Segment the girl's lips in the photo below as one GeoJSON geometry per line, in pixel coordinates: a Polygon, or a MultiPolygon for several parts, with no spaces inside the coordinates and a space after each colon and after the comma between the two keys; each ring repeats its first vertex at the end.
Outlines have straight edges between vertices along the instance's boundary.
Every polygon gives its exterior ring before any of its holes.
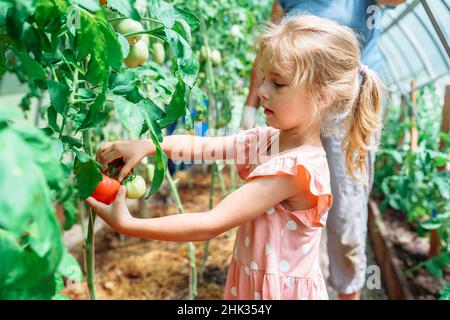
{"type": "Polygon", "coordinates": [[[266,108],[264,108],[264,114],[267,115],[272,115],[273,113],[274,112],[266,108]]]}

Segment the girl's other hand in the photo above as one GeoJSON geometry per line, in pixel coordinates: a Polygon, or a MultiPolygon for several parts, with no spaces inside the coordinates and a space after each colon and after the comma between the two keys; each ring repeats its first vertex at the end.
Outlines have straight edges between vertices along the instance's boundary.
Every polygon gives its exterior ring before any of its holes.
{"type": "Polygon", "coordinates": [[[92,197],[87,197],[86,202],[98,216],[99,216],[110,226],[116,230],[122,233],[126,233],[130,224],[133,219],[126,205],[125,199],[126,191],[126,186],[121,186],[117,194],[115,201],[109,205],[103,203],[98,201],[92,197]]]}
{"type": "Polygon", "coordinates": [[[121,182],[129,173],[137,163],[143,159],[147,155],[151,154],[151,148],[154,146],[150,140],[133,140],[131,141],[119,141],[109,142],[101,146],[96,155],[96,160],[105,168],[108,164],[117,159],[123,158],[124,165],[119,175],[118,180],[121,182]]]}

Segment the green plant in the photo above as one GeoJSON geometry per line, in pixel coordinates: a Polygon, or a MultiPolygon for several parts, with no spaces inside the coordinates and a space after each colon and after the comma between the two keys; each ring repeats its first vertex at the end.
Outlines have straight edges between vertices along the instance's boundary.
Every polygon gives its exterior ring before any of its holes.
{"type": "Polygon", "coordinates": [[[450,284],[448,284],[443,287],[445,288],[438,293],[440,293],[440,297],[439,300],[450,300],[450,284]]]}
{"type": "Polygon", "coordinates": [[[26,124],[19,109],[10,107],[0,106],[0,145],[2,149],[0,156],[0,161],[2,165],[0,169],[0,189],[3,195],[0,199],[0,253],[2,257],[2,262],[0,266],[0,299],[65,299],[59,292],[64,286],[63,277],[69,278],[75,281],[81,281],[83,277],[82,272],[77,262],[67,251],[64,247],[60,227],[56,218],[54,204],[57,193],[63,191],[65,175],[62,166],[54,149],[52,140],[40,130],[26,124]]]}
{"type": "Polygon", "coordinates": [[[442,107],[433,86],[423,88],[419,91],[415,107],[413,111],[416,115],[417,124],[411,122],[408,116],[411,112],[408,108],[403,108],[400,104],[389,107],[385,128],[381,141],[376,163],[375,192],[384,198],[379,208],[383,211],[388,206],[405,214],[409,223],[415,227],[419,236],[424,236],[435,229],[441,239],[442,249],[440,254],[421,263],[407,271],[412,272],[423,267],[437,277],[443,277],[443,270],[450,266],[449,236],[450,224],[450,172],[440,169],[450,161],[450,145],[446,144],[444,148],[440,148],[440,138],[445,142],[449,141],[448,133],[440,132],[440,128],[442,107]],[[417,125],[419,134],[418,147],[416,151],[410,149],[410,130],[413,125],[417,125]],[[405,116],[402,123],[401,115],[405,116]],[[402,141],[401,145],[397,144],[402,141]]]}
{"type": "MultiPolygon", "coordinates": [[[[30,93],[23,102],[24,112],[29,108],[29,99],[48,94],[51,105],[41,106],[37,114],[42,117],[47,126],[41,130],[51,141],[57,153],[57,158],[63,167],[67,183],[75,186],[75,193],[83,200],[91,195],[102,179],[102,174],[94,158],[94,151],[102,141],[102,130],[117,119],[133,138],[148,134],[157,148],[155,159],[155,173],[147,198],[156,192],[164,179],[167,163],[167,159],[160,146],[162,139],[162,129],[186,114],[190,90],[196,81],[199,65],[190,47],[191,31],[198,27],[198,18],[187,10],[179,9],[164,1],[150,0],[142,12],[138,12],[129,1],[111,1],[103,8],[95,1],[69,0],[19,0],[15,1],[0,1],[0,77],[7,72],[15,73],[19,79],[30,86],[30,93]],[[142,45],[142,41],[133,43],[143,35],[150,36],[168,44],[172,58],[168,76],[161,68],[145,66],[131,70],[124,66],[124,57],[129,57],[130,46],[142,45]],[[132,19],[144,25],[143,29],[121,30],[125,34],[116,33],[112,26],[124,19],[132,19]],[[153,88],[165,94],[151,96],[153,88]],[[165,76],[173,78],[170,84],[162,80],[165,76]]],[[[93,229],[96,216],[89,211],[89,221],[85,245],[88,288],[91,298],[95,300],[93,229]]],[[[66,204],[74,193],[69,188],[61,193],[60,204],[66,204]]],[[[133,61],[133,67],[144,62],[141,55],[139,62],[133,61]]],[[[147,46],[139,50],[148,53],[147,46]]]]}

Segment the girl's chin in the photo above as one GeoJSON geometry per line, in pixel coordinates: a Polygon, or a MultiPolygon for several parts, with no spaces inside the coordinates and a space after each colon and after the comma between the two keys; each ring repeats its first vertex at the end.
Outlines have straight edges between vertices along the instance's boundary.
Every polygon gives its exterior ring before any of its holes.
{"type": "Polygon", "coordinates": [[[268,116],[266,116],[266,124],[272,127],[277,128],[278,128],[277,123],[273,118],[274,117],[268,116]]]}

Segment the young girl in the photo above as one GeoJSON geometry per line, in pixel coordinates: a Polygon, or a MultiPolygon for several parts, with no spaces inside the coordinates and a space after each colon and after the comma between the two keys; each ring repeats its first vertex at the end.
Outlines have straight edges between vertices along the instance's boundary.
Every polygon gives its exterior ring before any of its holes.
{"type": "MultiPolygon", "coordinates": [[[[346,168],[351,176],[365,171],[365,160],[372,134],[380,129],[379,116],[381,105],[381,83],[376,74],[361,64],[357,38],[351,30],[330,20],[308,15],[287,18],[277,25],[271,24],[262,34],[258,42],[258,58],[262,82],[257,90],[270,127],[246,130],[236,135],[224,137],[198,137],[187,135],[165,136],[162,146],[165,153],[175,160],[232,160],[237,163],[238,174],[248,182],[229,195],[210,211],[148,219],[136,219],[131,216],[125,204],[125,186],[121,188],[114,203],[106,205],[89,197],[87,201],[97,214],[116,230],[129,236],[180,242],[209,240],[232,228],[239,226],[236,243],[228,272],[225,291],[225,299],[328,299],[327,291],[319,265],[319,246],[322,229],[325,225],[328,211],[332,205],[332,198],[326,154],[321,144],[320,134],[329,131],[330,120],[340,115],[346,135],[343,146],[346,156],[346,168]]],[[[110,142],[99,149],[96,160],[105,165],[121,157],[126,163],[121,173],[120,180],[145,156],[155,154],[155,148],[150,140],[110,142]]]]}

